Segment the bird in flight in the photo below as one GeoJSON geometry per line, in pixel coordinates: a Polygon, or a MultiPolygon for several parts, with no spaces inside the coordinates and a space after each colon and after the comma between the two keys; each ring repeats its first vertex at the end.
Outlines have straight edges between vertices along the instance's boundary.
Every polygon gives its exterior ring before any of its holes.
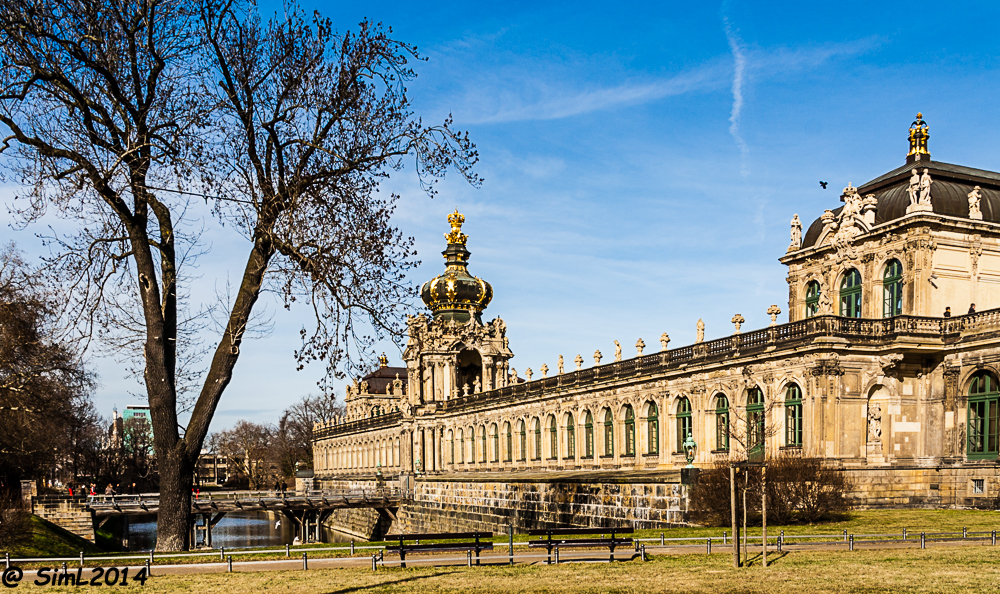
{"type": "Polygon", "coordinates": [[[828,182],[823,181],[819,181],[820,186],[821,184],[822,189],[826,189],[828,184],[828,182]]]}

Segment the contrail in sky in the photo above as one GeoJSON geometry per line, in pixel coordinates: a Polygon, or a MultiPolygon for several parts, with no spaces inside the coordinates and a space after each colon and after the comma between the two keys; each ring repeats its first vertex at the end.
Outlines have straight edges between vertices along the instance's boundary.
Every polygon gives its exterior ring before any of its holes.
{"type": "Polygon", "coordinates": [[[730,118],[730,126],[729,130],[741,152],[741,173],[745,176],[749,174],[748,161],[748,148],[740,133],[739,126],[743,100],[742,89],[746,59],[745,55],[741,46],[741,41],[730,25],[728,18],[724,16],[723,20],[727,39],[734,59],[734,72],[732,86],[733,101],[730,118]]]}

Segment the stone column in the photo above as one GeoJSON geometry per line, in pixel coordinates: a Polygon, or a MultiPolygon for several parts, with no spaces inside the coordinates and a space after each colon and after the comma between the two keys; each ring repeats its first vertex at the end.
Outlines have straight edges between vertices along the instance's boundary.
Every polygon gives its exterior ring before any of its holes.
{"type": "Polygon", "coordinates": [[[494,365],[492,357],[488,356],[482,358],[482,368],[481,375],[482,391],[489,391],[493,389],[493,383],[492,370],[494,365]]]}

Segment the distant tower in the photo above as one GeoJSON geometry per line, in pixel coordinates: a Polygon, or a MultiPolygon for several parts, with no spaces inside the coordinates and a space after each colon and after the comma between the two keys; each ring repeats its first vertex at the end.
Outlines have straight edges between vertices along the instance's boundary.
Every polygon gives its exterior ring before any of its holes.
{"type": "Polygon", "coordinates": [[[446,271],[422,285],[421,298],[432,313],[432,318],[422,314],[408,318],[409,340],[403,356],[408,368],[408,399],[412,406],[450,399],[464,394],[466,385],[470,394],[478,390],[486,391],[507,385],[508,360],[513,357],[506,338],[506,325],[499,317],[484,325],[481,315],[492,299],[493,293],[490,283],[470,274],[467,269],[470,253],[466,248],[467,236],[460,231],[465,219],[457,210],[446,218],[452,227],[445,236],[448,243],[444,252],[446,271]]]}

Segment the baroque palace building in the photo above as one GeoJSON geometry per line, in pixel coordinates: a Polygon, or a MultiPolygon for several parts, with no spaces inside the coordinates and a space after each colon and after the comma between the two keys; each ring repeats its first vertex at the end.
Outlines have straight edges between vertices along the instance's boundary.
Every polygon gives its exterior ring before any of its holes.
{"type": "Polygon", "coordinates": [[[1000,425],[1000,317],[1000,299],[1000,173],[933,161],[928,150],[928,127],[919,114],[909,130],[910,149],[904,165],[856,188],[849,183],[840,198],[844,205],[826,212],[803,232],[797,214],[791,221],[791,245],[779,261],[788,267],[788,323],[777,324],[778,306],[770,307],[771,326],[744,332],[737,313],[732,336],[706,342],[701,322],[696,343],[672,349],[665,333],[656,352],[648,353],[640,339],[635,357],[622,358],[620,346],[610,363],[594,352],[592,365],[577,354],[567,370],[560,355],[557,369],[515,372],[504,320],[484,321],[482,316],[492,297],[492,286],[469,273],[463,215],[450,214],[445,272],[422,286],[421,296],[431,313],[409,317],[405,367],[390,367],[383,356],[381,368],[347,387],[346,416],[314,426],[314,468],[318,481],[396,475],[420,476],[557,471],[651,472],[686,466],[685,444],[688,435],[697,445],[693,464],[704,468],[720,461],[780,455],[818,457],[853,476],[855,503],[875,505],[992,505],[1000,493],[997,432],[1000,425]]]}

